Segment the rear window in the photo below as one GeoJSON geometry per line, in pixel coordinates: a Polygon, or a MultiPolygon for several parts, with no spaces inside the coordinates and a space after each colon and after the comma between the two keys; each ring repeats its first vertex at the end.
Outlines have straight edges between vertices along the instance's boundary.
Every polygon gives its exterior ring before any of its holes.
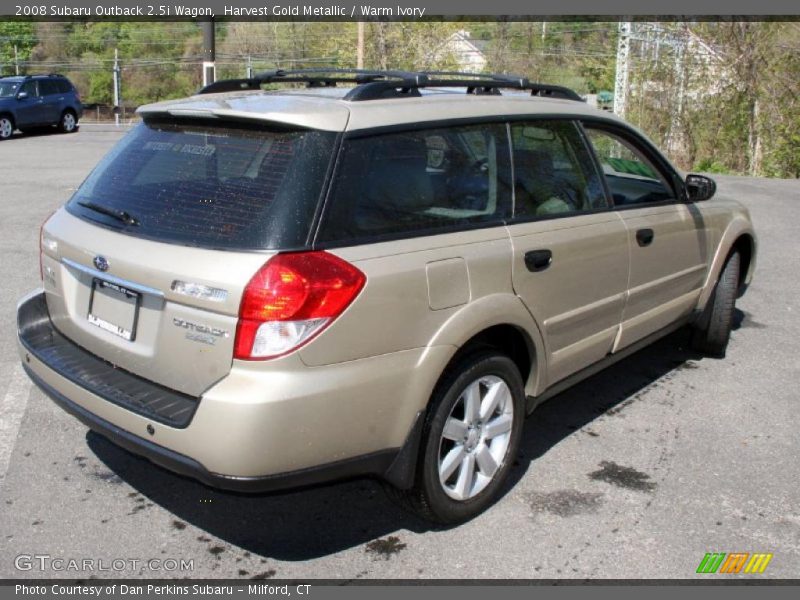
{"type": "Polygon", "coordinates": [[[268,127],[227,124],[223,126],[194,122],[147,121],[138,125],[108,154],[76,192],[67,205],[68,210],[79,217],[138,236],[165,242],[219,249],[280,249],[299,248],[305,245],[334,147],[336,133],[312,131],[291,131],[268,127]],[[97,206],[120,214],[127,213],[137,224],[105,214],[97,206]]]}

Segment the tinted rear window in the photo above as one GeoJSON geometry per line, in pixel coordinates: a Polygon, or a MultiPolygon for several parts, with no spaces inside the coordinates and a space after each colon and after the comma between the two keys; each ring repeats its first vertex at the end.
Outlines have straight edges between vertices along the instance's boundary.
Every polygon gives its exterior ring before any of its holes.
{"type": "Polygon", "coordinates": [[[305,245],[333,150],[336,134],[327,132],[285,130],[248,126],[153,121],[139,124],[109,153],[77,191],[66,207],[70,212],[85,219],[122,230],[128,234],[172,243],[222,249],[276,249],[297,248],[305,245]],[[80,204],[92,203],[117,211],[124,211],[138,221],[139,225],[129,225],[80,204]]]}
{"type": "Polygon", "coordinates": [[[50,95],[59,93],[58,82],[54,80],[41,80],[39,83],[41,95],[50,95]]]}

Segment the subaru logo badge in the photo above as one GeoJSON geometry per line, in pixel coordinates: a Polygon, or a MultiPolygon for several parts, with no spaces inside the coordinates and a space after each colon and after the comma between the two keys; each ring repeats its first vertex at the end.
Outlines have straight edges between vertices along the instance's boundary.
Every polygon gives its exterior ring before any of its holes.
{"type": "Polygon", "coordinates": [[[104,272],[108,270],[109,264],[106,258],[101,255],[97,255],[93,260],[94,266],[99,270],[104,272]]]}

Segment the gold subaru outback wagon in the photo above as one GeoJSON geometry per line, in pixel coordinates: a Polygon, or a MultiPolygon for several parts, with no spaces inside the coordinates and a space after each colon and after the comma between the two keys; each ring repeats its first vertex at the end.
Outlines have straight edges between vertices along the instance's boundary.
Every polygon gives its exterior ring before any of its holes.
{"type": "Polygon", "coordinates": [[[27,374],[60,406],[119,445],[176,472],[226,490],[264,491],[362,475],[379,476],[405,505],[434,522],[455,523],[476,515],[494,500],[514,461],[526,415],[559,391],[678,327],[692,323],[696,349],[724,356],[735,302],[751,280],[755,262],[755,237],[748,211],[736,202],[714,199],[715,183],[703,175],[682,176],[643,135],[612,115],[589,107],[572,90],[507,76],[412,72],[272,71],[251,79],[218,81],[191,98],[143,106],[138,125],[106,156],[65,205],[41,229],[41,286],[18,304],[18,345],[27,374]]]}

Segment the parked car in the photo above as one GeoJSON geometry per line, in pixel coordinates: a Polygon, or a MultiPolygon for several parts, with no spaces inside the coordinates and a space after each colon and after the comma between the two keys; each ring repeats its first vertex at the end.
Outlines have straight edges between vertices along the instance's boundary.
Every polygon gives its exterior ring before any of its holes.
{"type": "Polygon", "coordinates": [[[691,323],[695,348],[722,357],[728,344],[735,300],[752,280],[757,240],[746,208],[731,200],[713,199],[715,183],[701,174],[683,177],[642,134],[611,114],[588,107],[572,90],[505,76],[430,73],[278,71],[249,79],[217,82],[190,98],[140,107],[141,122],[107,155],[66,204],[42,224],[41,237],[42,288],[23,298],[18,309],[19,347],[26,372],[56,403],[117,444],[171,470],[216,487],[244,491],[273,490],[362,475],[381,477],[404,504],[429,520],[449,524],[471,518],[494,501],[515,459],[525,419],[542,401],[677,328],[691,323]],[[264,83],[307,86],[261,91],[264,83]]]}
{"type": "Polygon", "coordinates": [[[68,133],[76,131],[82,114],[82,107],[78,91],[65,76],[57,74],[43,75],[13,76],[0,78],[0,141],[10,138],[15,129],[25,132],[41,127],[56,126],[61,132],[68,133]]]}

